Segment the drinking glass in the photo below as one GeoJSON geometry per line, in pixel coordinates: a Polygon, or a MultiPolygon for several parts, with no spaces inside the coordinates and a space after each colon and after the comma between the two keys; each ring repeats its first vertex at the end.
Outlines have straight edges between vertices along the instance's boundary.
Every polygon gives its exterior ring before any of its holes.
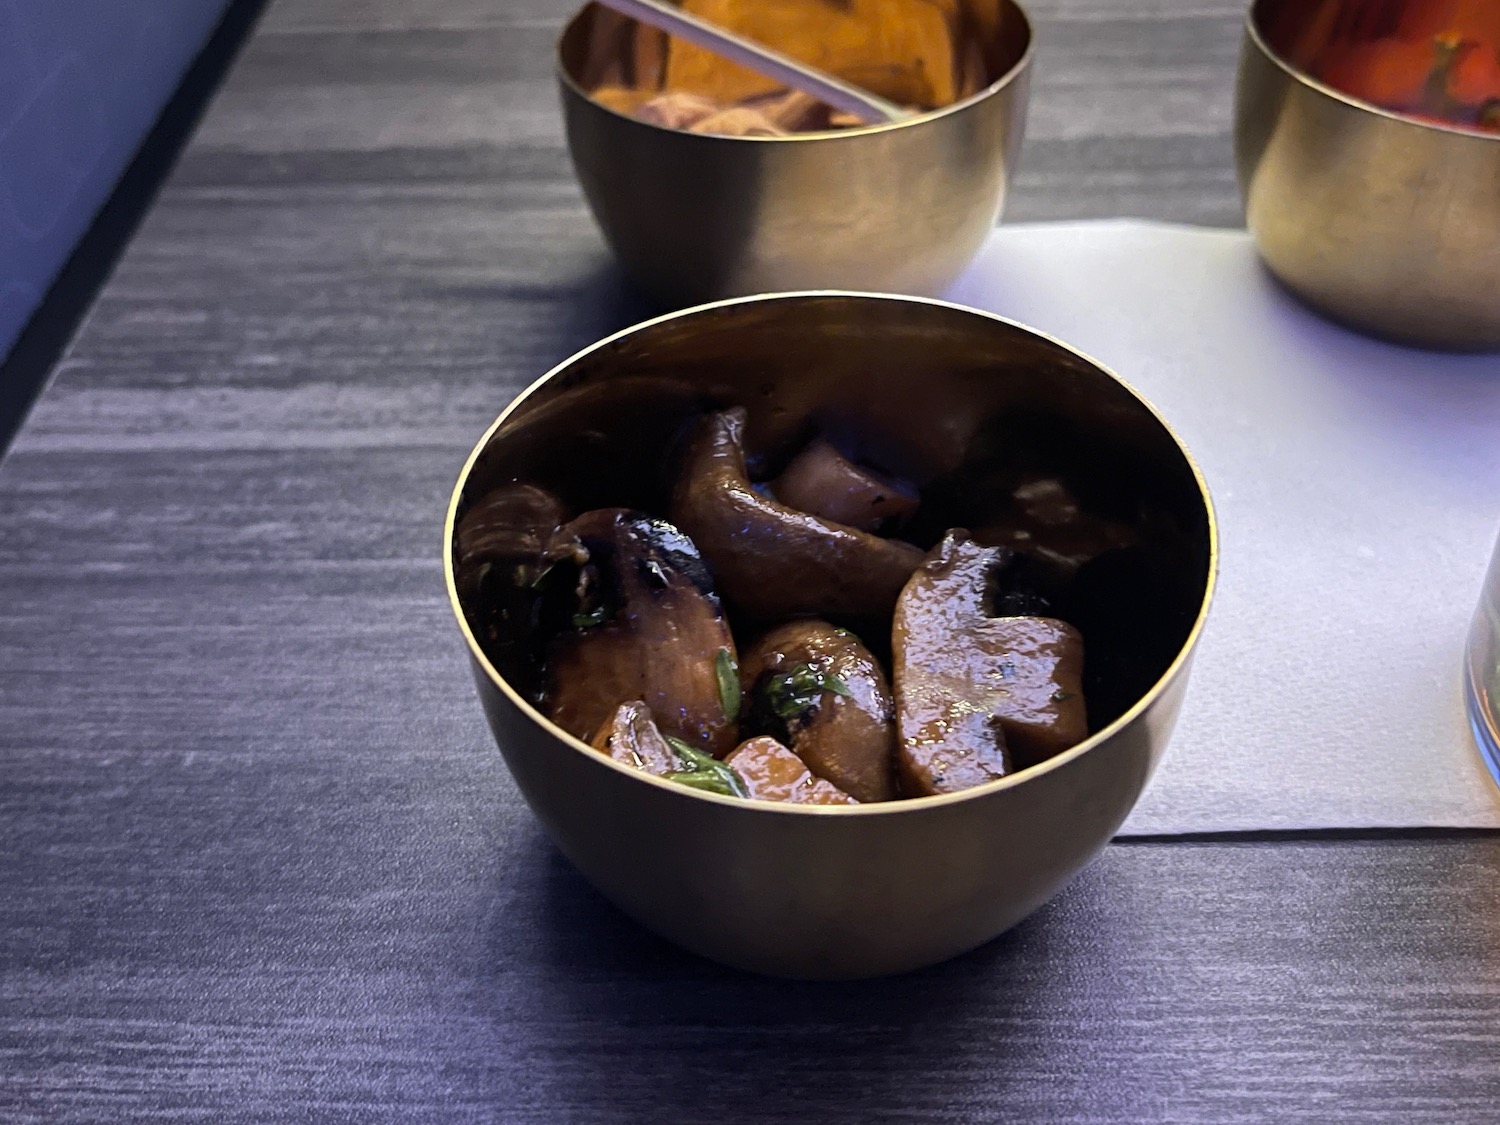
{"type": "Polygon", "coordinates": [[[1467,692],[1469,715],[1476,741],[1492,775],[1500,784],[1500,541],[1497,541],[1478,607],[1473,620],[1467,648],[1467,692]]]}

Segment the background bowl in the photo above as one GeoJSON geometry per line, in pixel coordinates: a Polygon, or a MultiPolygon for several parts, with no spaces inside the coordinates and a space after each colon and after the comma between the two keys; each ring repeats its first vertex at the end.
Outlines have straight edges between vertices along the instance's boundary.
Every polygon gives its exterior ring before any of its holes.
{"type": "Polygon", "coordinates": [[[980,45],[991,84],[963,101],[903,123],[780,138],[717,137],[658,127],[610,110],[589,98],[580,83],[599,9],[591,3],[568,24],[558,45],[558,69],[569,150],[588,203],[616,257],[643,288],[670,307],[756,292],[828,287],[936,294],[962,271],[997,222],[1022,138],[1031,42],[1030,22],[1012,0],[1004,0],[995,36],[980,45]]]}
{"type": "Polygon", "coordinates": [[[1280,280],[1318,310],[1354,328],[1396,341],[1435,348],[1482,350],[1500,347],[1500,137],[1413,120],[1347,96],[1309,77],[1309,60],[1288,61],[1283,29],[1288,21],[1309,23],[1358,0],[1256,0],[1247,20],[1236,98],[1236,154],[1247,223],[1266,264],[1280,280]]]}
{"type": "Polygon", "coordinates": [[[1156,414],[1112,374],[1064,345],[1004,319],[932,300],[825,293],[770,296],[710,305],[651,321],[604,340],[561,364],[512,403],[480,441],[457,483],[448,514],[445,564],[449,595],[469,649],[478,691],[495,738],[523,794],[560,849],[603,894],[642,924],[697,953],[737,967],[796,978],[852,978],[900,972],[940,961],[991,939],[1046,901],[1107,842],[1130,811],[1161,754],[1179,706],[1212,587],[1217,542],[1206,488],[1184,450],[1156,414]],[[609,503],[666,511],[672,441],[699,412],[728,405],[746,406],[751,454],[771,465],[793,453],[816,426],[859,432],[885,463],[912,475],[945,526],[980,517],[1019,447],[1031,447],[1087,500],[1148,530],[1148,545],[1129,557],[1080,625],[1087,643],[1085,687],[1094,737],[1052,760],[985,786],[955,794],[855,807],[789,806],[711,796],[623,767],[552,725],[524,699],[525,668],[497,670],[475,639],[453,580],[453,529],[468,505],[499,483],[518,478],[554,488],[580,510],[609,503]]]}

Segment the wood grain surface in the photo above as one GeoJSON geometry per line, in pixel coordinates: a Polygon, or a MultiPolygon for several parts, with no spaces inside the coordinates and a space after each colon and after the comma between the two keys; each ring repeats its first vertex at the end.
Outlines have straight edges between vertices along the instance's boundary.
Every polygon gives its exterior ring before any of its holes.
{"type": "MultiPolygon", "coordinates": [[[[1117,844],[1044,912],[982,951],[921,975],[855,986],[786,985],[723,971],[664,945],[603,905],[546,843],[492,750],[443,596],[438,557],[443,502],[471,443],[514,392],[568,353],[643,312],[608,264],[567,167],[550,80],[550,43],[569,5],[548,0],[281,0],[265,18],[0,471],[0,1122],[1172,1121],[1493,1122],[1500,1099],[1500,839],[1486,836],[1117,844]]],[[[1237,223],[1227,131],[1240,5],[1226,0],[1052,0],[1034,4],[1042,56],[1012,219],[1127,215],[1237,223]]]]}

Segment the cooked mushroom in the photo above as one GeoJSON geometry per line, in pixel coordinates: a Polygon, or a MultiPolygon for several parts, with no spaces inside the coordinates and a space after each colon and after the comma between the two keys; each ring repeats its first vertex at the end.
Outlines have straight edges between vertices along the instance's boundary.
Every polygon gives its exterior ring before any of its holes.
{"type": "Polygon", "coordinates": [[[569,515],[559,498],[538,487],[513,481],[491,490],[474,503],[459,520],[455,533],[454,564],[455,582],[473,631],[492,663],[527,697],[535,702],[541,687],[534,656],[548,631],[544,624],[542,578],[556,562],[574,557],[578,543],[558,530],[569,515]]]}
{"type": "Polygon", "coordinates": [[[1046,617],[991,617],[995,587],[1014,553],[1004,548],[979,546],[963,531],[950,531],[909,581],[897,604],[893,632],[897,717],[901,742],[898,760],[904,788],[917,795],[956,791],[993,779],[1048,758],[1087,737],[1087,723],[1081,684],[1083,653],[1082,637],[1071,625],[1046,617]]]}
{"type": "Polygon", "coordinates": [[[664,776],[682,768],[645,703],[639,700],[621,704],[591,739],[591,745],[616,761],[651,774],[664,776]]]}
{"type": "Polygon", "coordinates": [[[814,615],[852,620],[888,617],[904,583],[922,560],[922,552],[911,544],[882,538],[790,508],[755,492],[747,476],[743,443],[746,413],[743,407],[705,416],[694,434],[676,484],[671,517],[698,544],[715,575],[724,596],[751,617],[765,620],[814,615]]]}
{"type": "Polygon", "coordinates": [[[640,700],[620,705],[610,720],[596,733],[591,745],[623,764],[689,787],[726,796],[747,797],[751,795],[743,778],[727,763],[693,748],[680,739],[662,734],[647,706],[640,700]]]}
{"type": "Polygon", "coordinates": [[[1110,551],[1130,546],[1138,538],[1131,528],[1093,514],[1083,508],[1071,490],[1058,477],[1032,476],[1026,478],[1012,490],[1010,509],[1003,517],[974,530],[974,540],[986,545],[1006,546],[1025,553],[1050,566],[1061,576],[1071,576],[1084,564],[1110,551]]]}
{"type": "Polygon", "coordinates": [[[559,498],[538,486],[512,481],[489,491],[471,506],[459,520],[455,532],[454,570],[461,592],[475,595],[499,567],[503,584],[525,588],[533,584],[550,559],[569,553],[555,535],[569,515],[559,498]]]}
{"type": "Polygon", "coordinates": [[[811,443],[791,461],[781,475],[771,482],[770,489],[778,501],[792,508],[863,531],[875,531],[887,525],[898,525],[914,513],[920,502],[915,490],[909,486],[852,462],[827,441],[821,438],[811,443]]]}
{"type": "Polygon", "coordinates": [[[752,799],[800,804],[856,804],[860,802],[827,781],[812,774],[802,759],[775,739],[767,736],[761,736],[745,741],[723,763],[736,771],[752,799]]]}
{"type": "Polygon", "coordinates": [[[721,756],[733,748],[740,697],[734,641],[725,622],[707,570],[692,541],[671,524],[635,511],[615,508],[587,512],[562,529],[579,541],[588,559],[576,572],[570,625],[552,641],[548,653],[543,706],[554,722],[579,738],[590,739],[623,700],[640,700],[649,708],[663,734],[678,737],[695,749],[721,756]]]}
{"type": "Polygon", "coordinates": [[[897,739],[892,696],[885,674],[874,657],[854,634],[819,620],[797,620],[770,631],[746,653],[742,665],[743,680],[749,687],[749,714],[753,729],[778,735],[813,773],[864,803],[890,800],[896,796],[895,765],[897,739]]]}

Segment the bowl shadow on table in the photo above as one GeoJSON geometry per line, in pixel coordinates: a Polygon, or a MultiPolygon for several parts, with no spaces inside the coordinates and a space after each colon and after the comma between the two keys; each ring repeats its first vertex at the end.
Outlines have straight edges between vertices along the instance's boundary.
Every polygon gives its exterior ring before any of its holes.
{"type": "MultiPolygon", "coordinates": [[[[542,345],[539,355],[547,357],[547,362],[559,361],[605,338],[636,324],[678,309],[653,297],[637,284],[612,257],[602,251],[585,268],[546,292],[552,316],[540,317],[535,327],[542,345]]],[[[539,366],[535,374],[540,375],[545,366],[539,366]]]]}
{"type": "Polygon", "coordinates": [[[1463,481],[1470,496],[1482,494],[1485,483],[1472,475],[1486,464],[1500,468],[1493,456],[1493,423],[1500,420],[1500,357],[1479,353],[1431,349],[1380,339],[1340,322],[1307,303],[1263,264],[1256,262],[1264,322],[1262,363],[1317,372],[1320,386],[1302,389],[1303,409],[1336,409],[1341,421],[1377,437],[1395,463],[1427,473],[1437,482],[1463,481]]]}
{"type": "MultiPolygon", "coordinates": [[[[576,1107],[597,1106],[630,1120],[633,1097],[650,1106],[654,1121],[700,1120],[754,1104],[756,1120],[864,1120],[901,1106],[952,1104],[971,1096],[997,1097],[1011,1081],[1031,1082],[1017,1023],[1046,1017],[1049,995],[1077,986],[1067,962],[1079,951],[1072,930],[1100,912],[1098,866],[1090,866],[1053,904],[977,950],[927,970],[869,981],[822,983],[779,980],[723,967],[674,946],[633,922],[597,894],[539,832],[527,858],[537,917],[532,957],[569,1054],[586,1052],[568,1097],[576,1107]]],[[[495,950],[496,960],[514,957],[514,951],[495,950]]]]}
{"type": "Polygon", "coordinates": [[[537,318],[534,328],[542,343],[539,354],[559,361],[609,336],[645,321],[691,307],[687,304],[665,299],[649,291],[627,272],[612,255],[602,250],[575,274],[546,289],[544,295],[551,315],[537,318]]]}
{"type": "Polygon", "coordinates": [[[1263,259],[1256,256],[1257,277],[1267,293],[1267,302],[1290,310],[1282,316],[1289,324],[1290,329],[1321,343],[1324,337],[1358,341],[1373,355],[1423,357],[1467,359],[1477,367],[1484,364],[1500,378],[1500,355],[1493,350],[1487,351],[1469,348],[1419,344],[1392,336],[1386,336],[1343,318],[1337,311],[1322,307],[1299,292],[1271,269],[1263,259]]]}

